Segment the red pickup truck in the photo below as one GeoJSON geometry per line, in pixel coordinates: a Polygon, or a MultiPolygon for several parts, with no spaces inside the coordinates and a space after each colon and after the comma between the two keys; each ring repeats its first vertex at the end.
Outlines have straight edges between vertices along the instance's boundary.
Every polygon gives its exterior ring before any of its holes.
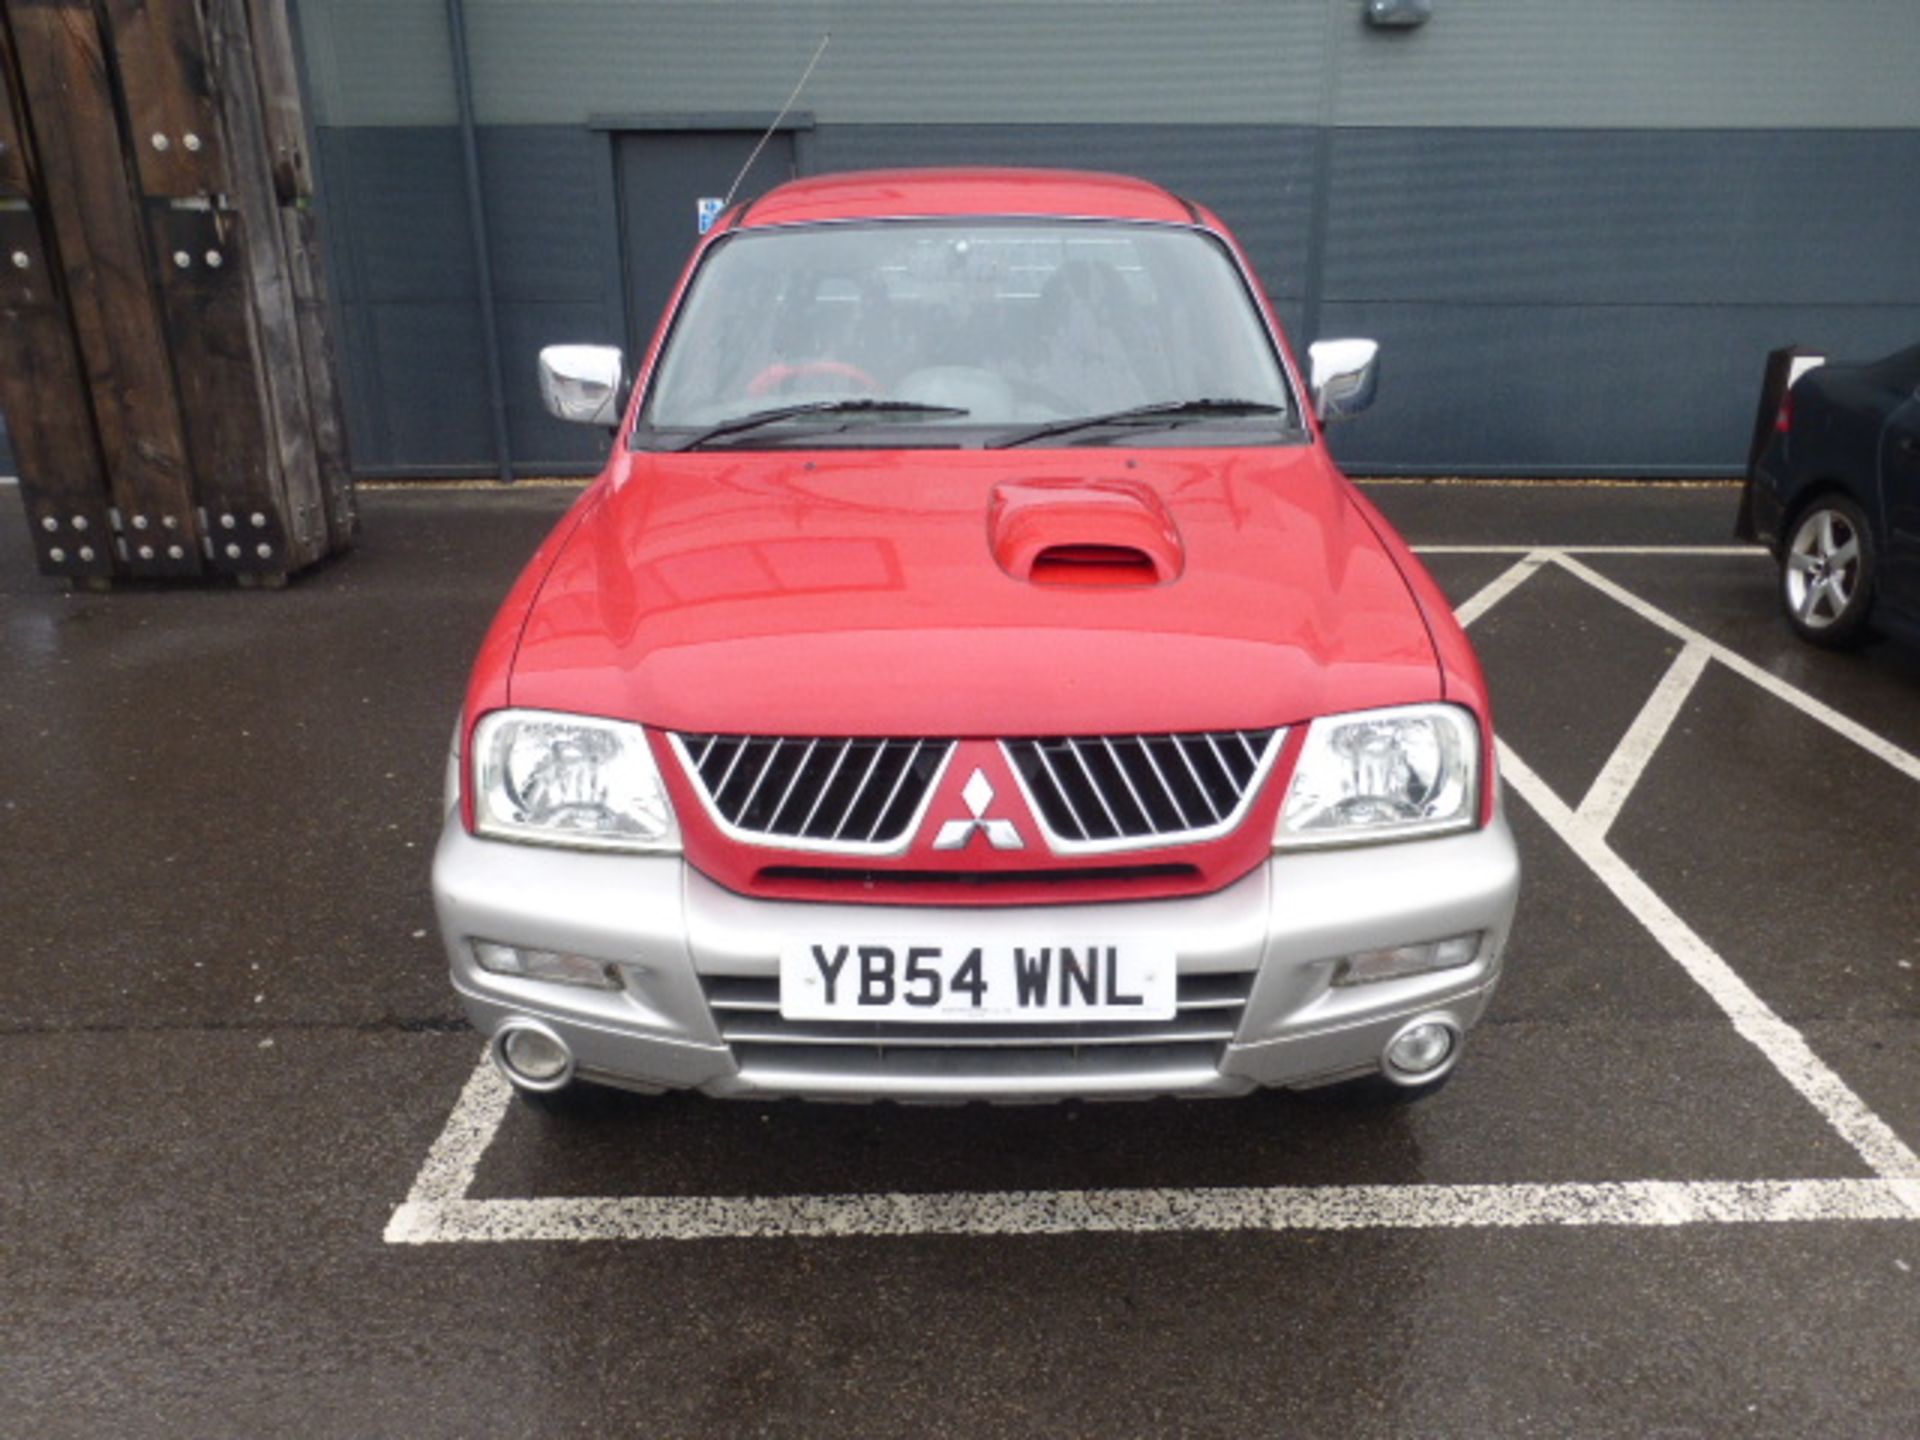
{"type": "Polygon", "coordinates": [[[1217,1095],[1341,1083],[1393,1098],[1427,1093],[1450,1072],[1498,977],[1520,875],[1499,799],[1486,687],[1469,644],[1421,563],[1330,459],[1320,428],[1372,398],[1376,347],[1353,339],[1312,346],[1306,384],[1244,255],[1217,216],[1148,182],[1086,173],[978,169],[848,174],[793,182],[724,214],[700,243],[631,386],[618,350],[560,345],[542,353],[542,389],[556,416],[616,427],[607,466],[537,553],[506,600],[477,661],[449,759],[447,813],[432,880],[455,988],[516,1090],[549,1105],[582,1081],[723,1095],[918,1100],[1217,1095]]]}

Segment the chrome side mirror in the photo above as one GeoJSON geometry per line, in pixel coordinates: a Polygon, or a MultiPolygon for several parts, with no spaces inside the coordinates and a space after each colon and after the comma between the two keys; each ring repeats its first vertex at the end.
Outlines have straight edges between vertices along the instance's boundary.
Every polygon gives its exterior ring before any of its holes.
{"type": "Polygon", "coordinates": [[[1379,345],[1371,339],[1348,338],[1316,341],[1309,346],[1310,383],[1316,415],[1325,423],[1338,421],[1359,413],[1372,404],[1377,389],[1379,345]]]}
{"type": "Polygon", "coordinates": [[[540,389],[546,411],[559,420],[606,426],[618,426],[623,401],[624,365],[622,351],[616,347],[581,344],[566,344],[543,347],[539,356],[540,389]]]}

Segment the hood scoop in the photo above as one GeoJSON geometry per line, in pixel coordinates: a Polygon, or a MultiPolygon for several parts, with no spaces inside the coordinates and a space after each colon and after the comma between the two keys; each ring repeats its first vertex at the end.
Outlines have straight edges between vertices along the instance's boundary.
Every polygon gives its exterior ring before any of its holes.
{"type": "Polygon", "coordinates": [[[1184,567],[1184,551],[1175,522],[1156,492],[1147,485],[1116,479],[1006,481],[994,488],[989,514],[989,543],[999,567],[1014,579],[1045,586],[1089,588],[1137,587],[1164,584],[1177,579],[1184,567]]]}

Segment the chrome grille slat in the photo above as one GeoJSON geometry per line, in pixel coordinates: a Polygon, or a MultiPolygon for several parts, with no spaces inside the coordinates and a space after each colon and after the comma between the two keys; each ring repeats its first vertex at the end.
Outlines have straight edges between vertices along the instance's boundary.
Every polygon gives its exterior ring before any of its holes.
{"type": "Polygon", "coordinates": [[[1069,815],[1079,832],[1079,838],[1084,839],[1092,838],[1083,819],[1079,815],[1077,807],[1073,804],[1070,791],[1054,769],[1052,762],[1043,743],[1036,742],[1034,748],[1052,780],[1056,790],[1065,804],[1069,815]]]}
{"type": "Polygon", "coordinates": [[[1147,743],[1147,737],[1139,737],[1141,753],[1145,756],[1157,779],[1171,801],[1184,829],[1195,828],[1188,817],[1185,806],[1180,800],[1177,792],[1166,778],[1154,753],[1151,744],[1147,743]]]}
{"type": "Polygon", "coordinates": [[[1277,754],[1286,732],[1277,730],[1185,734],[1033,738],[1004,741],[1003,750],[1052,849],[1061,854],[1104,852],[1188,843],[1225,834],[1243,819],[1277,754]],[[1156,753],[1164,745],[1180,758],[1177,766],[1156,753]]]}
{"type": "Polygon", "coordinates": [[[740,807],[741,814],[745,814],[751,811],[753,803],[786,742],[776,739],[769,749],[760,770],[740,807]]]}
{"type": "Polygon", "coordinates": [[[732,778],[734,773],[745,754],[749,743],[745,738],[736,741],[732,757],[720,782],[712,791],[716,801],[723,795],[732,778]]]}
{"type": "Polygon", "coordinates": [[[838,777],[839,772],[852,748],[852,743],[848,742],[840,748],[834,759],[825,781],[821,785],[812,805],[799,828],[799,834],[805,836],[838,777]]]}
{"type": "Polygon", "coordinates": [[[811,759],[818,744],[818,740],[809,740],[800,760],[796,765],[769,818],[769,827],[777,828],[780,816],[785,812],[786,806],[794,790],[811,759]]]}
{"type": "Polygon", "coordinates": [[[1196,767],[1181,736],[1170,737],[1174,750],[1181,759],[1191,777],[1202,804],[1206,805],[1211,823],[1218,823],[1219,814],[1196,767]]]}
{"type": "Polygon", "coordinates": [[[1150,809],[1142,798],[1118,753],[1110,740],[1103,738],[1102,744],[1134,803],[1141,813],[1151,823],[1152,818],[1150,809]]]}
{"type": "Polygon", "coordinates": [[[710,815],[731,838],[783,848],[856,854],[891,854],[904,850],[954,748],[953,740],[860,737],[806,738],[674,734],[671,741],[710,815]]]}
{"type": "MultiPolygon", "coordinates": [[[[873,755],[856,788],[855,797],[865,793],[866,788],[885,753],[885,748],[881,745],[875,745],[873,755]]],[[[835,841],[839,841],[857,806],[850,804],[842,816],[831,837],[835,841]]]]}
{"type": "Polygon", "coordinates": [[[1107,800],[1103,787],[1095,778],[1079,745],[1070,739],[1065,744],[1074,758],[1108,821],[1116,835],[1125,833],[1107,800]]]}
{"type": "Polygon", "coordinates": [[[902,786],[913,769],[914,764],[925,742],[920,740],[915,740],[905,762],[875,817],[873,824],[864,838],[865,842],[871,843],[875,837],[875,833],[891,811],[902,786]]]}

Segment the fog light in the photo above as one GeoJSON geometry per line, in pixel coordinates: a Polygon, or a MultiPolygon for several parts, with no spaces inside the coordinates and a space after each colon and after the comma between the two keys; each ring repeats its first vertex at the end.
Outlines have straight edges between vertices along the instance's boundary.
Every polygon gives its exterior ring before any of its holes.
{"type": "Polygon", "coordinates": [[[568,1077],[572,1067],[572,1056],[564,1043],[545,1030],[520,1022],[502,1030],[499,1041],[499,1053],[504,1066],[515,1081],[536,1087],[556,1085],[568,1077]]]}
{"type": "Polygon", "coordinates": [[[1331,982],[1337,986],[1354,986],[1470,965],[1479,954],[1482,935],[1477,932],[1441,940],[1356,953],[1341,959],[1331,982]]]}
{"type": "Polygon", "coordinates": [[[470,943],[476,961],[482,969],[495,974],[603,989],[621,989],[622,985],[617,968],[606,961],[574,954],[514,946],[488,940],[475,939],[470,943]]]}
{"type": "Polygon", "coordinates": [[[1452,1056],[1456,1041],[1452,1027],[1437,1021],[1425,1021],[1413,1025],[1400,1032],[1387,1047],[1384,1058],[1388,1069],[1407,1076],[1424,1076],[1438,1069],[1452,1056]]]}

